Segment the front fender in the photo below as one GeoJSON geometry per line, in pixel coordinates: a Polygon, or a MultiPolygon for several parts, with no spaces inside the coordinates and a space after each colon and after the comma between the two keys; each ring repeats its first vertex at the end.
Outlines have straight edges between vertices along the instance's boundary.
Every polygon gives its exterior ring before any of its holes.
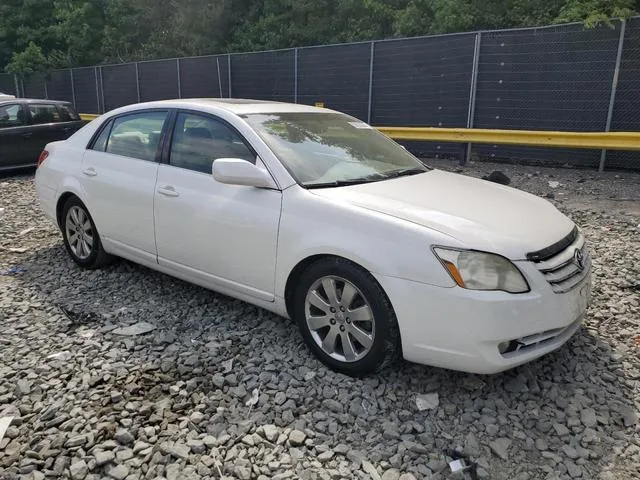
{"type": "Polygon", "coordinates": [[[454,287],[454,282],[429,248],[436,243],[464,247],[458,241],[447,235],[410,222],[343,202],[318,196],[300,187],[293,187],[283,192],[283,204],[279,235],[276,271],[276,295],[284,297],[287,279],[295,266],[305,259],[317,255],[335,255],[351,260],[374,274],[405,279],[442,287],[454,287]]]}

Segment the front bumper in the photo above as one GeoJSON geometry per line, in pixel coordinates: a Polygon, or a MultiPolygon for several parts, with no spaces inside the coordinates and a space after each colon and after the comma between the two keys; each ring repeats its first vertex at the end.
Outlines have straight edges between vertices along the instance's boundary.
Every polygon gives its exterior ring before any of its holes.
{"type": "Polygon", "coordinates": [[[563,294],[554,293],[544,277],[531,262],[516,262],[531,286],[531,291],[523,294],[466,290],[458,287],[449,288],[439,287],[397,278],[377,275],[377,279],[389,297],[397,316],[402,342],[403,356],[408,361],[472,373],[491,374],[506,370],[528,362],[559,348],[578,330],[583,320],[590,298],[590,271],[576,287],[563,294]],[[503,354],[499,352],[499,344],[518,340],[518,348],[503,354]]]}

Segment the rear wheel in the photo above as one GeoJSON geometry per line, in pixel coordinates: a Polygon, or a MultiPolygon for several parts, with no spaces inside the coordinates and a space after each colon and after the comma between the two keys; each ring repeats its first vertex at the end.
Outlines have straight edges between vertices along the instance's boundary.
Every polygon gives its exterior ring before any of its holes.
{"type": "Polygon", "coordinates": [[[113,262],[114,258],[104,251],[98,232],[92,219],[87,209],[81,201],[76,197],[70,197],[64,205],[62,213],[61,224],[61,228],[65,246],[69,254],[76,264],[87,269],[96,269],[113,262]]]}
{"type": "Polygon", "coordinates": [[[382,369],[397,357],[399,349],[399,335],[395,314],[385,293],[370,273],[353,263],[340,258],[325,258],[311,265],[301,276],[294,298],[294,316],[309,347],[320,360],[334,370],[353,376],[360,376],[382,369]]]}

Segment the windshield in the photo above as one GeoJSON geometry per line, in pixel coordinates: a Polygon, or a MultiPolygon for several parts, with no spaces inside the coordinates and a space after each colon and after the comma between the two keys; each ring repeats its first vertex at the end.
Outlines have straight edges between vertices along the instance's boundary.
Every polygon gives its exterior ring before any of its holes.
{"type": "Polygon", "coordinates": [[[367,124],[347,115],[327,112],[306,112],[302,113],[284,113],[250,114],[242,116],[256,131],[288,169],[300,184],[309,188],[327,187],[376,181],[399,176],[421,173],[428,170],[421,162],[402,147],[367,124]]]}

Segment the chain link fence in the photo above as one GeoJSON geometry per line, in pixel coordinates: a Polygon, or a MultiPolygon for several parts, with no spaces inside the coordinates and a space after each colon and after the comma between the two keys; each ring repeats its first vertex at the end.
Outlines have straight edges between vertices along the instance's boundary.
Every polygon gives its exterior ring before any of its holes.
{"type": "MultiPolygon", "coordinates": [[[[68,100],[82,113],[101,113],[130,103],[175,98],[224,97],[249,98],[322,105],[355,116],[376,126],[409,126],[602,132],[603,131],[640,131],[640,17],[588,29],[579,24],[479,32],[298,48],[259,52],[158,60],[55,71],[46,76],[35,76],[18,82],[10,75],[0,75],[0,90],[22,96],[68,100]]],[[[424,157],[448,158],[459,161],[466,159],[597,168],[602,167],[640,170],[640,153],[480,144],[468,145],[434,142],[406,142],[407,147],[424,157]]]]}

